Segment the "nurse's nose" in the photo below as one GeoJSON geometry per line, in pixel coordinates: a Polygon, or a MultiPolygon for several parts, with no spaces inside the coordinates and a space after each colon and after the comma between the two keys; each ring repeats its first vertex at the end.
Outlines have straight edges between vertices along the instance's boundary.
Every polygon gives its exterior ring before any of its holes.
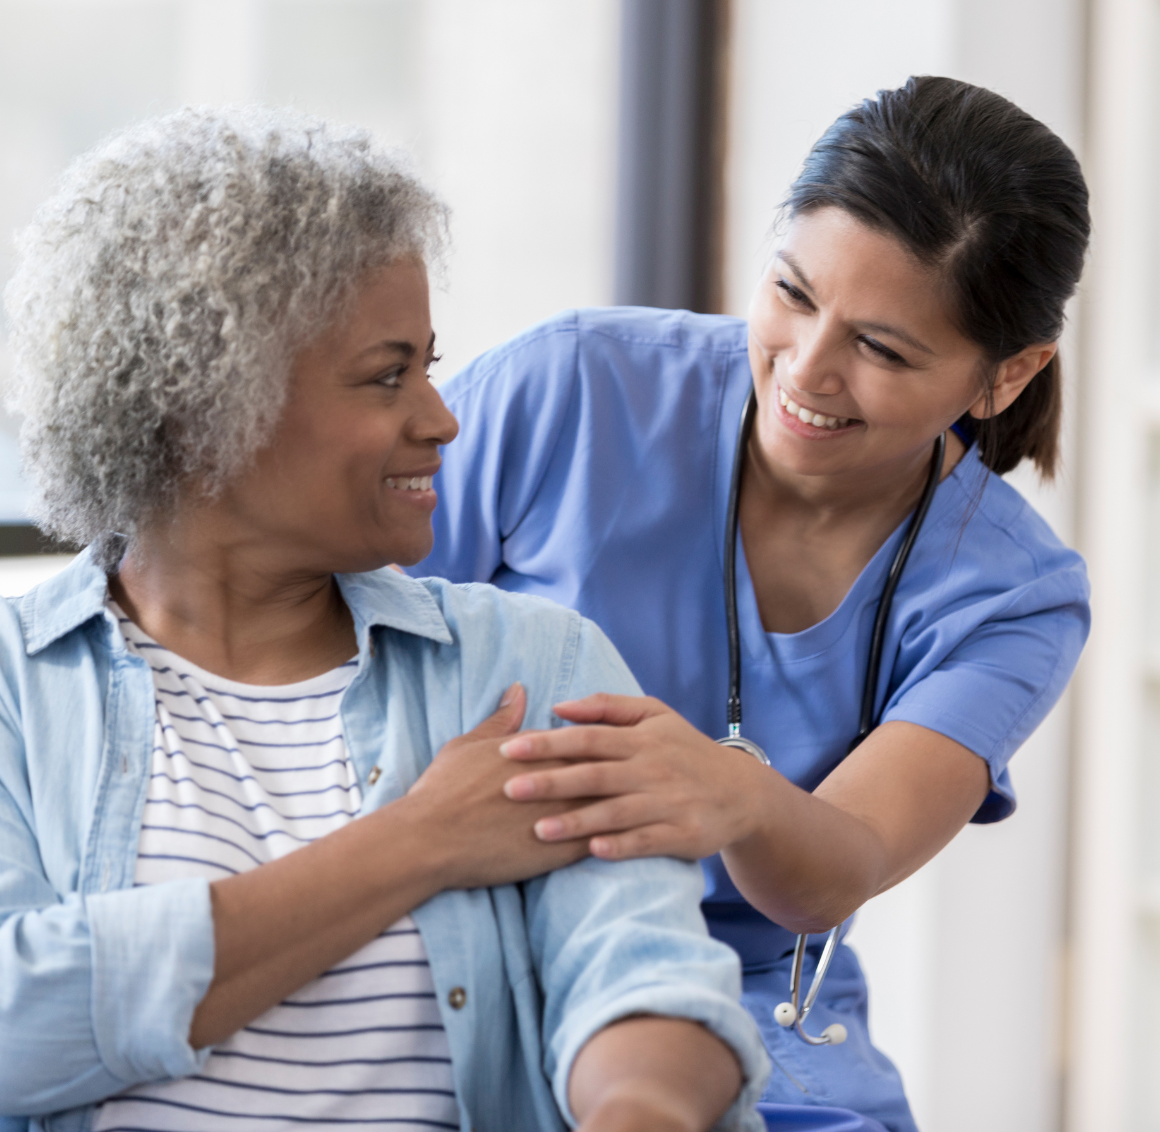
{"type": "Polygon", "coordinates": [[[785,375],[790,387],[785,391],[830,395],[840,392],[845,385],[839,369],[839,351],[836,343],[822,325],[804,329],[787,359],[785,375]]]}

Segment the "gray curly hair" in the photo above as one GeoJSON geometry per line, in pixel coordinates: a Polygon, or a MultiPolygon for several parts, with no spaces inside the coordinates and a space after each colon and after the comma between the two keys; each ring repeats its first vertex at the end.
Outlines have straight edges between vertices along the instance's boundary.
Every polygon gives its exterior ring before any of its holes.
{"type": "Polygon", "coordinates": [[[112,569],[137,531],[172,507],[184,485],[192,483],[212,494],[243,469],[275,427],[284,404],[293,354],[335,319],[368,272],[411,255],[437,264],[446,245],[447,209],[409,170],[404,158],[377,150],[363,131],[347,130],[291,111],[256,108],[187,108],[121,131],[71,165],[54,195],[17,238],[18,266],[4,294],[14,366],[8,404],[25,418],[20,432],[24,462],[33,484],[33,517],[52,536],[92,548],[98,563],[112,569]]]}

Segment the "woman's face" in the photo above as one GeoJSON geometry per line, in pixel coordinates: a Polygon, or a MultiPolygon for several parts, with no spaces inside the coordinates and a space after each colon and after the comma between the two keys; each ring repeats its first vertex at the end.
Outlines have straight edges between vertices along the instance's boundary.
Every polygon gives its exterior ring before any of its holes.
{"type": "Polygon", "coordinates": [[[837,208],[825,208],[796,216],[751,302],[749,317],[749,356],[759,403],[757,434],[763,458],[773,467],[804,475],[869,474],[907,466],[969,408],[985,409],[980,397],[981,350],[958,331],[946,314],[939,277],[912,257],[896,239],[872,229],[837,208]]]}
{"type": "Polygon", "coordinates": [[[441,463],[437,447],[454,439],[459,427],[427,376],[434,350],[425,267],[406,260],[373,274],[344,315],[295,358],[287,403],[272,441],[259,453],[252,467],[227,490],[223,501],[240,521],[233,528],[249,530],[278,561],[321,573],[363,571],[394,562],[410,565],[426,556],[432,545],[431,515],[437,500],[429,482],[441,463]]]}

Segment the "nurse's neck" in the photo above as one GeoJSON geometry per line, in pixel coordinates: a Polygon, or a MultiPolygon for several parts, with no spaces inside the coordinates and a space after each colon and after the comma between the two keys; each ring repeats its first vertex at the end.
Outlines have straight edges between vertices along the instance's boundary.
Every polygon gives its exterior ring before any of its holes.
{"type": "MultiPolygon", "coordinates": [[[[931,450],[925,446],[893,461],[818,474],[814,469],[786,466],[761,445],[756,426],[748,450],[740,503],[740,531],[762,623],[768,632],[797,633],[823,620],[837,609],[866,565],[917,504],[929,472],[931,450]]],[[[948,434],[943,470],[944,479],[966,452],[963,443],[952,433],[948,434]]]]}
{"type": "MultiPolygon", "coordinates": [[[[824,467],[792,466],[779,458],[776,447],[763,445],[757,422],[747,450],[744,486],[746,493],[757,496],[763,505],[774,509],[801,508],[819,520],[871,513],[898,514],[898,522],[916,504],[928,477],[933,448],[924,446],[885,460],[852,463],[829,470],[824,467]]],[[[953,431],[948,430],[941,479],[948,477],[966,452],[966,447],[953,431]]]]}

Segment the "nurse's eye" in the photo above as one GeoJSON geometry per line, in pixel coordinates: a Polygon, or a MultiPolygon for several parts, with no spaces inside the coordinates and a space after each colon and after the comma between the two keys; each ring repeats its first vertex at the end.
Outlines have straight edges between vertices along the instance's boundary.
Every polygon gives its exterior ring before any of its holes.
{"type": "Polygon", "coordinates": [[[442,360],[443,354],[433,355],[426,360],[425,367],[428,376],[430,376],[431,367],[442,360]]]}
{"type": "Polygon", "coordinates": [[[800,289],[783,277],[778,277],[775,285],[788,305],[813,310],[813,305],[808,296],[800,289]]]}
{"type": "Polygon", "coordinates": [[[896,352],[875,339],[866,335],[861,335],[858,341],[878,359],[892,365],[901,366],[908,365],[906,359],[896,352]]]}

